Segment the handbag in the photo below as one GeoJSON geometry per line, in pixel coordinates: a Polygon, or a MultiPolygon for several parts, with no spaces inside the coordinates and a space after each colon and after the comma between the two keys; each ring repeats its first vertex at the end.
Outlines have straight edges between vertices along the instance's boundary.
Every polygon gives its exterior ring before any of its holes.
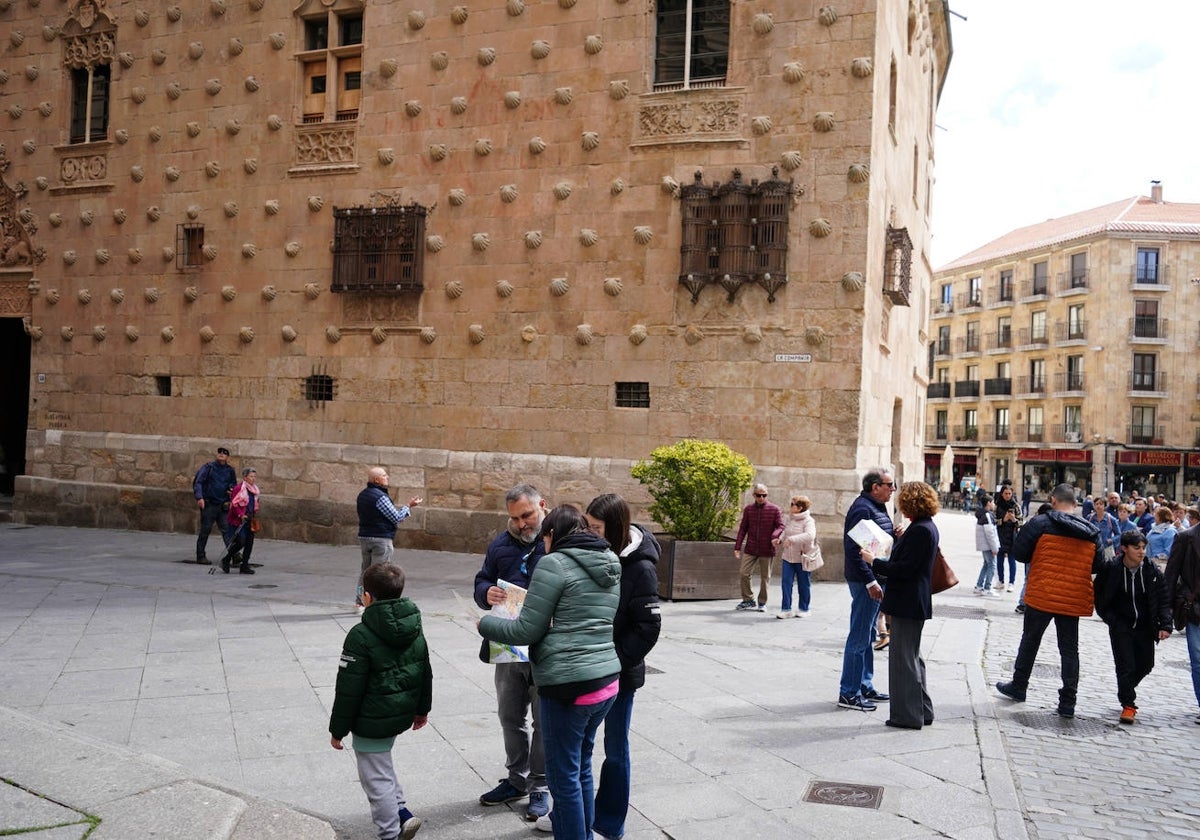
{"type": "Polygon", "coordinates": [[[801,565],[804,571],[811,572],[821,568],[824,564],[823,557],[821,551],[820,544],[814,540],[811,550],[802,554],[801,565]]]}
{"type": "Polygon", "coordinates": [[[255,517],[250,519],[249,526],[249,530],[253,533],[258,533],[261,528],[261,524],[259,520],[255,517]]]}
{"type": "Polygon", "coordinates": [[[936,553],[931,576],[931,590],[933,594],[940,593],[957,585],[959,580],[947,561],[939,546],[936,553]]]}
{"type": "Polygon", "coordinates": [[[1192,613],[1195,600],[1195,595],[1188,597],[1180,596],[1176,598],[1172,608],[1172,615],[1173,625],[1176,631],[1181,631],[1185,630],[1192,613]]]}

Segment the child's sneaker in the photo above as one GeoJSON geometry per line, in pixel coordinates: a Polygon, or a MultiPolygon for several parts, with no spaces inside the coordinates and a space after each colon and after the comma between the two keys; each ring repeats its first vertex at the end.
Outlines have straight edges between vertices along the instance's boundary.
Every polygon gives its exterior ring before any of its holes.
{"type": "Polygon", "coordinates": [[[411,840],[417,833],[421,827],[422,823],[420,819],[414,816],[406,809],[400,809],[401,831],[396,840],[411,840]]]}
{"type": "Polygon", "coordinates": [[[1136,707],[1131,705],[1124,706],[1121,714],[1119,720],[1121,724],[1134,724],[1136,712],[1137,711],[1136,707]]]}
{"type": "Polygon", "coordinates": [[[1009,584],[1005,589],[1006,593],[1011,593],[1015,590],[1012,584],[1009,584]]]}

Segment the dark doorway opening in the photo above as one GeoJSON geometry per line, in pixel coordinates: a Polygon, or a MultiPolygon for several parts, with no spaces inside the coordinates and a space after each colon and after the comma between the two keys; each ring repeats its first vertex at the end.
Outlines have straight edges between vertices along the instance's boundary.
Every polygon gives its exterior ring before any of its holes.
{"type": "Polygon", "coordinates": [[[25,473],[26,436],[29,408],[31,355],[31,340],[25,332],[21,319],[16,318],[0,318],[0,449],[3,453],[0,459],[0,496],[12,496],[16,477],[25,473]]]}

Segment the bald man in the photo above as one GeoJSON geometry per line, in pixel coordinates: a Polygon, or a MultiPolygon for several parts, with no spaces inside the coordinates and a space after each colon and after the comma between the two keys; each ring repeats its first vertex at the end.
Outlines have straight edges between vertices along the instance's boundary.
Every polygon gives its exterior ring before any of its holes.
{"type": "Polygon", "coordinates": [[[361,549],[362,561],[356,597],[356,612],[363,612],[361,572],[374,563],[388,562],[392,557],[394,549],[393,543],[398,524],[410,515],[411,510],[423,501],[420,497],[412,497],[407,505],[397,508],[392,502],[388,494],[389,477],[383,467],[373,467],[368,470],[367,487],[357,496],[357,508],[359,523],[358,537],[361,549]]]}

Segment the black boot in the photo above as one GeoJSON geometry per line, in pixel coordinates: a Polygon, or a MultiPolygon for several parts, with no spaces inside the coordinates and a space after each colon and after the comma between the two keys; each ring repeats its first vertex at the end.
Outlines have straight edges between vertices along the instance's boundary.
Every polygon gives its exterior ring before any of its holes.
{"type": "Polygon", "coordinates": [[[221,566],[222,570],[225,574],[229,574],[231,566],[230,559],[227,553],[222,559],[221,562],[221,566]]]}
{"type": "Polygon", "coordinates": [[[255,574],[255,571],[247,561],[243,561],[239,568],[239,574],[246,574],[250,575],[255,574]]]}

